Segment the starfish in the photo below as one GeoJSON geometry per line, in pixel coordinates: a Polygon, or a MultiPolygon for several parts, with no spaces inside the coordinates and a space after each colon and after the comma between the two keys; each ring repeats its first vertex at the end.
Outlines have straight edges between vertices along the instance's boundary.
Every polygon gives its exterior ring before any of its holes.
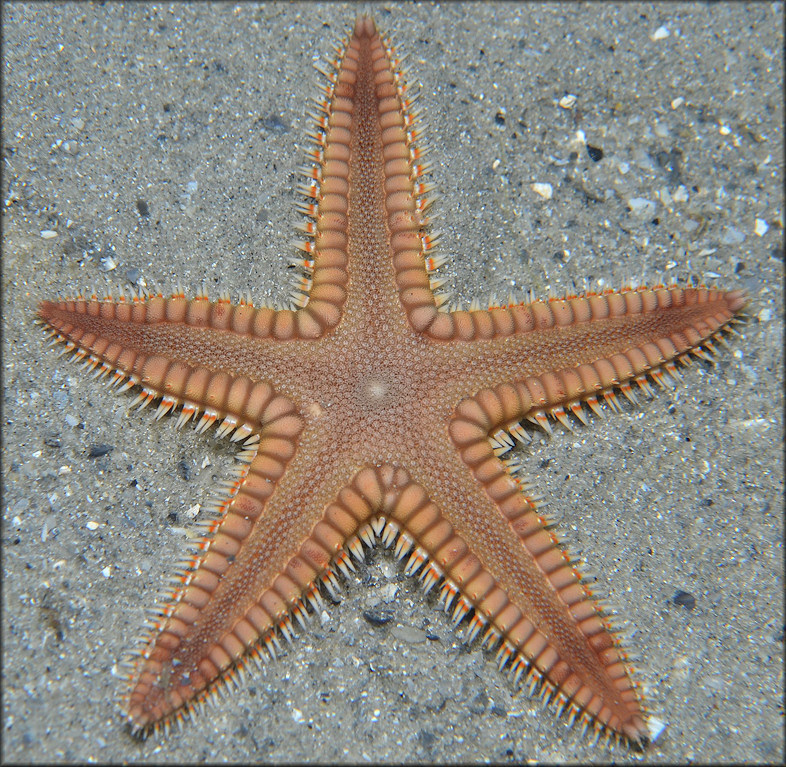
{"type": "Polygon", "coordinates": [[[426,591],[438,586],[442,602],[457,624],[466,619],[469,642],[480,635],[518,684],[528,684],[559,711],[607,736],[639,747],[647,743],[652,726],[610,619],[557,539],[514,459],[504,457],[516,439],[528,440],[528,421],[550,433],[552,419],[571,429],[571,417],[586,424],[588,411],[619,410],[618,391],[635,402],[635,388],[651,396],[651,383],[678,377],[676,364],[712,353],[745,304],[743,292],[674,285],[605,290],[547,300],[509,301],[484,308],[445,306],[427,211],[431,201],[411,97],[394,50],[368,17],[360,17],[337,54],[319,99],[299,208],[305,215],[297,284],[289,308],[255,307],[248,297],[233,305],[227,295],[211,302],[206,295],[84,296],[40,303],[38,318],[53,338],[119,390],[139,387],[139,407],[158,401],[156,420],[179,408],[178,428],[195,418],[199,433],[218,424],[218,433],[242,444],[238,468],[209,508],[215,513],[148,629],[144,644],[129,665],[125,711],[132,732],[142,734],[183,721],[217,689],[249,666],[267,659],[321,601],[377,540],[406,560],[405,572],[419,575],[426,591]]]}

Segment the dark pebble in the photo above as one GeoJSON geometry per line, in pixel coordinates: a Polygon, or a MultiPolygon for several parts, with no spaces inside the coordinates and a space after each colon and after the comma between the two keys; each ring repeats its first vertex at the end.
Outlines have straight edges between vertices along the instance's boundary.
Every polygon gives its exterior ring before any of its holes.
{"type": "Polygon", "coordinates": [[[436,741],[436,736],[431,732],[426,730],[422,730],[418,733],[417,738],[420,743],[424,748],[429,749],[433,746],[436,741]]]}
{"type": "Polygon", "coordinates": [[[366,620],[369,623],[373,626],[382,626],[390,622],[393,616],[393,612],[389,610],[367,610],[363,612],[363,616],[366,620]]]}
{"type": "Polygon", "coordinates": [[[88,456],[90,458],[94,458],[103,456],[111,452],[114,448],[114,446],[105,444],[94,444],[89,447],[88,456]]]}
{"type": "Polygon", "coordinates": [[[689,610],[694,609],[696,602],[695,597],[691,593],[680,590],[676,592],[676,593],[673,599],[674,603],[683,606],[689,610]]]}
{"type": "Polygon", "coordinates": [[[469,704],[469,709],[470,713],[477,715],[484,713],[488,704],[488,696],[480,692],[469,704]]]}
{"type": "Polygon", "coordinates": [[[599,162],[604,157],[604,153],[602,148],[593,146],[587,143],[587,151],[590,158],[593,162],[599,162]]]}

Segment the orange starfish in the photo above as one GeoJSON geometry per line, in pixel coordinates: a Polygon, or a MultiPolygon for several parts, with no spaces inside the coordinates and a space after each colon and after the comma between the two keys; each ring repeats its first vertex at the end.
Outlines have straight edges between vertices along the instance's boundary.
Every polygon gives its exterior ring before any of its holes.
{"type": "Polygon", "coordinates": [[[255,308],[249,301],[187,299],[181,294],[117,300],[93,297],[42,303],[38,315],[56,339],[123,390],[138,384],[141,407],[159,399],[156,419],[181,406],[178,427],[197,417],[198,432],[219,422],[219,432],[243,443],[237,476],[214,505],[215,515],[129,672],[128,720],[135,733],[182,720],[221,683],[270,652],[320,600],[320,587],[333,591],[337,572],[347,572],[377,538],[407,560],[406,572],[418,573],[427,590],[438,584],[456,623],[468,617],[468,636],[497,648],[500,667],[508,666],[517,684],[526,680],[573,717],[636,745],[648,741],[647,717],[609,623],[517,475],[515,461],[500,458],[513,444],[509,434],[525,439],[524,418],[550,430],[549,416],[569,426],[569,413],[585,423],[586,406],[599,413],[602,400],[617,409],[616,390],[634,400],[634,385],[646,392],[692,353],[702,357],[745,304],[743,294],[698,287],[644,287],[478,309],[444,311],[425,213],[429,202],[411,105],[393,50],[364,16],[338,55],[319,104],[301,208],[306,215],[298,289],[290,309],[255,308]]]}

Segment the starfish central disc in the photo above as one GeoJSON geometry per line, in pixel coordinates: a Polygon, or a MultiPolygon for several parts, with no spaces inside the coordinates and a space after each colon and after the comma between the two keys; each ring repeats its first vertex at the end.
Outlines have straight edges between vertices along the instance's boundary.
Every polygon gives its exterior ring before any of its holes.
{"type": "Polygon", "coordinates": [[[374,409],[385,409],[394,405],[401,399],[397,395],[400,388],[396,383],[394,376],[387,372],[379,371],[374,373],[363,375],[358,378],[355,389],[355,393],[359,405],[374,409]]]}

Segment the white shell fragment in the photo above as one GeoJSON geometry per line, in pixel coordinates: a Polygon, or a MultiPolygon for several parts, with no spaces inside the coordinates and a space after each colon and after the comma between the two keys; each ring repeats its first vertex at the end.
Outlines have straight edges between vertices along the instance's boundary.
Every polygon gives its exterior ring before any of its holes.
{"type": "Polygon", "coordinates": [[[43,230],[40,232],[40,236],[44,239],[51,239],[57,236],[57,232],[53,230],[43,230]]]}
{"type": "Polygon", "coordinates": [[[670,37],[670,32],[665,26],[661,26],[650,35],[650,39],[654,42],[670,37]]]}
{"type": "Polygon", "coordinates": [[[760,218],[756,218],[755,221],[754,231],[758,236],[762,237],[768,231],[769,227],[766,221],[760,218]]]}
{"type": "Polygon", "coordinates": [[[681,203],[687,202],[689,198],[688,190],[684,185],[680,185],[675,191],[672,195],[673,201],[681,203]]]}
{"type": "Polygon", "coordinates": [[[645,198],[637,197],[629,200],[628,204],[632,212],[637,215],[648,216],[653,216],[656,209],[656,205],[654,201],[645,198]]]}
{"type": "Polygon", "coordinates": [[[567,94],[561,98],[558,105],[564,109],[571,109],[576,104],[577,100],[577,96],[573,94],[567,94]]]}
{"type": "Polygon", "coordinates": [[[666,728],[666,723],[652,715],[647,718],[646,724],[650,734],[650,739],[653,744],[666,728]]]}
{"type": "Polygon", "coordinates": [[[537,182],[530,185],[534,192],[543,198],[547,200],[551,199],[553,195],[553,188],[551,184],[547,183],[541,183],[537,182]]]}

